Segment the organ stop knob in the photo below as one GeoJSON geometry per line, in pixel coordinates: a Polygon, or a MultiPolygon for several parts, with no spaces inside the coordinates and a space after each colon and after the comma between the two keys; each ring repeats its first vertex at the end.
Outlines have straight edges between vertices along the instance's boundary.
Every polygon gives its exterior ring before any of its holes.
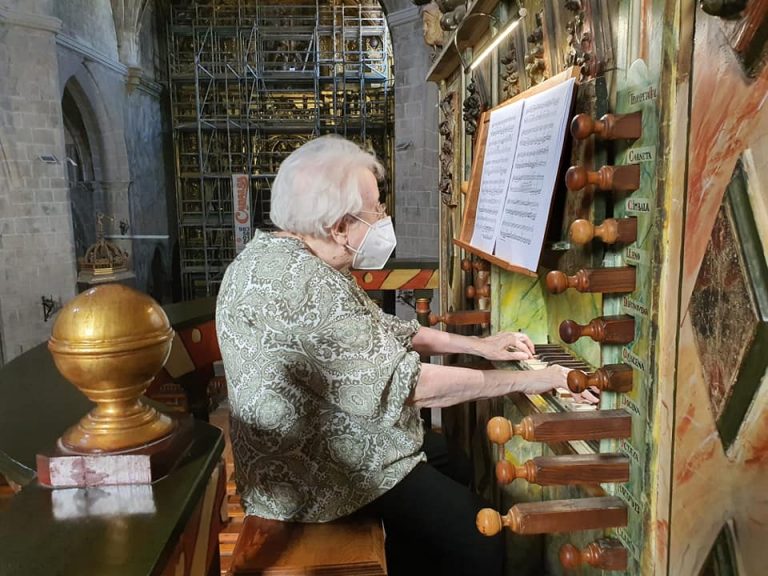
{"type": "Polygon", "coordinates": [[[624,218],[616,219],[610,218],[605,220],[602,224],[595,226],[589,221],[581,219],[575,220],[570,227],[570,239],[574,244],[581,245],[588,243],[595,237],[600,238],[605,244],[624,243],[631,243],[635,241],[637,236],[637,218],[624,218]]]}
{"type": "Polygon", "coordinates": [[[548,291],[554,294],[562,293],[569,288],[573,288],[580,292],[609,293],[626,293],[635,291],[636,275],[634,267],[614,267],[610,268],[580,269],[575,275],[569,276],[560,270],[554,270],[548,273],[545,280],[548,291]]]}
{"type": "Polygon", "coordinates": [[[567,380],[568,388],[575,393],[580,393],[591,387],[594,387],[602,391],[620,392],[625,393],[632,390],[633,382],[633,370],[629,365],[623,364],[609,364],[604,366],[591,373],[586,373],[580,370],[573,370],[568,373],[567,380]]]}
{"type": "Polygon", "coordinates": [[[549,442],[558,442],[574,440],[595,440],[607,438],[628,438],[631,434],[631,417],[625,410],[602,410],[593,412],[566,412],[533,414],[522,419],[519,424],[514,424],[509,420],[500,416],[490,419],[487,425],[487,435],[491,442],[502,445],[516,435],[528,441],[549,442]]]}
{"type": "Polygon", "coordinates": [[[586,563],[595,568],[612,571],[626,570],[628,558],[627,551],[618,540],[611,538],[601,538],[589,544],[584,550],[580,550],[571,544],[566,544],[561,547],[559,555],[561,565],[567,569],[575,569],[586,563]]]}
{"type": "Polygon", "coordinates": [[[560,324],[559,331],[561,339],[567,343],[574,343],[580,338],[586,336],[590,337],[597,342],[609,344],[626,344],[634,340],[634,317],[627,315],[614,315],[612,316],[604,316],[595,318],[586,325],[581,325],[572,320],[565,320],[560,324]]]}
{"type": "Polygon", "coordinates": [[[537,457],[527,461],[522,466],[516,466],[506,460],[498,461],[496,467],[496,473],[497,481],[501,484],[508,484],[516,479],[521,478],[533,483],[541,485],[562,485],[584,483],[627,482],[629,478],[629,461],[626,456],[619,454],[588,454],[584,455],[572,455],[537,457]]]}
{"type": "Polygon", "coordinates": [[[627,505],[618,497],[607,497],[587,498],[568,500],[554,500],[542,502],[519,503],[509,509],[508,514],[502,515],[495,510],[487,508],[479,511],[476,517],[477,528],[483,535],[492,536],[500,532],[505,527],[518,534],[534,534],[577,531],[625,526],[627,522],[627,505]]]}
{"type": "Polygon", "coordinates": [[[572,119],[570,127],[572,136],[576,139],[581,140],[586,138],[593,134],[605,140],[626,139],[636,139],[641,136],[642,128],[642,112],[621,115],[615,114],[606,114],[598,120],[587,114],[578,114],[572,119]]]}
{"type": "Polygon", "coordinates": [[[610,191],[633,191],[638,189],[640,184],[640,164],[631,164],[620,166],[603,166],[597,171],[589,171],[581,166],[572,166],[566,171],[565,180],[567,189],[571,191],[577,191],[588,185],[595,185],[599,190],[610,191]]]}

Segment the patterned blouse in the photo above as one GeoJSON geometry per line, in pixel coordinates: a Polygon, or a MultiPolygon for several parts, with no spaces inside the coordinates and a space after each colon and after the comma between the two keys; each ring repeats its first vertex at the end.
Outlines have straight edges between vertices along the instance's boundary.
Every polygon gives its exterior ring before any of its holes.
{"type": "Polygon", "coordinates": [[[417,321],[405,322],[383,313],[357,285],[352,275],[339,272],[309,252],[302,241],[257,231],[252,241],[227,269],[217,301],[216,327],[228,384],[236,481],[246,513],[274,519],[319,522],[330,521],[361,508],[398,483],[422,460],[422,423],[417,408],[407,402],[420,375],[420,360],[410,343],[419,326],[417,321]]]}

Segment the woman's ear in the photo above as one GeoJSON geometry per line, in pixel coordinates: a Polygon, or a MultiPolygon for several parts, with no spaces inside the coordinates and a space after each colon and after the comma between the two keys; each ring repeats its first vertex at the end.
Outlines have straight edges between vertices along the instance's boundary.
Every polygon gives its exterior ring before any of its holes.
{"type": "Polygon", "coordinates": [[[337,243],[344,246],[348,243],[348,232],[349,224],[348,219],[345,215],[333,225],[330,230],[330,237],[337,243]]]}

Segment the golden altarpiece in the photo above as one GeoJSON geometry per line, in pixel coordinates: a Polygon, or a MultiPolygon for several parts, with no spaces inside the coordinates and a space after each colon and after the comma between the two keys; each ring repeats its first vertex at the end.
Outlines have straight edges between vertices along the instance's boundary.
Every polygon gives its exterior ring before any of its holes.
{"type": "MultiPolygon", "coordinates": [[[[763,494],[768,478],[768,386],[765,375],[768,364],[768,192],[768,110],[762,106],[768,84],[765,60],[768,1],[519,0],[515,2],[471,1],[423,5],[425,40],[436,49],[428,80],[439,85],[441,236],[440,318],[445,329],[475,333],[522,329],[541,345],[542,358],[576,367],[567,390],[549,397],[504,398],[445,411],[445,431],[470,451],[476,464],[476,487],[494,502],[498,511],[479,521],[484,530],[507,529],[509,569],[516,574],[575,573],[674,574],[757,574],[765,571],[768,505],[763,494]],[[518,274],[466,248],[464,225],[489,110],[574,66],[577,79],[574,109],[537,274],[518,274]],[[575,403],[568,394],[588,388],[600,397],[592,409],[575,403]],[[485,48],[517,18],[519,24],[479,63],[485,48]]],[[[533,369],[533,365],[496,367],[533,369]]]]}

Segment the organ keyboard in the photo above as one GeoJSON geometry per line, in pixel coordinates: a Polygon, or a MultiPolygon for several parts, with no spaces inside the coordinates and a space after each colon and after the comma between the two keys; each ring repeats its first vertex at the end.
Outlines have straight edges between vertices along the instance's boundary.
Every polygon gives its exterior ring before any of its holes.
{"type": "MultiPolygon", "coordinates": [[[[576,357],[564,348],[556,344],[535,344],[536,355],[532,359],[520,361],[521,368],[528,370],[540,370],[552,365],[559,365],[583,372],[591,372],[592,368],[583,361],[576,357]]],[[[566,410],[580,411],[596,410],[596,403],[589,403],[576,400],[574,394],[584,392],[586,388],[582,390],[559,388],[552,394],[566,410]]],[[[597,387],[589,387],[589,392],[598,400],[600,392],[597,387]]]]}

